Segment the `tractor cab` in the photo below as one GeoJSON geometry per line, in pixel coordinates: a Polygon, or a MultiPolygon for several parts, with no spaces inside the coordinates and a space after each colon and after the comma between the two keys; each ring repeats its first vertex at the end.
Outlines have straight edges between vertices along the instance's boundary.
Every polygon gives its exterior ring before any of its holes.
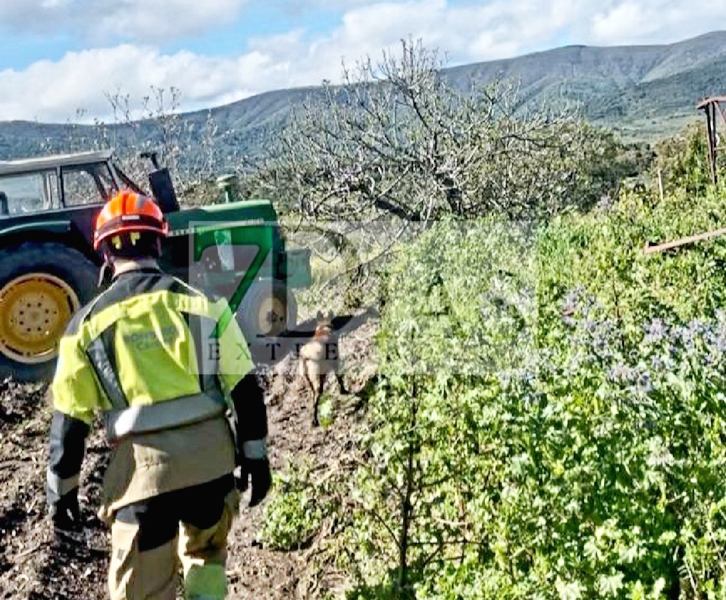
{"type": "Polygon", "coordinates": [[[223,196],[217,204],[181,208],[168,169],[159,166],[155,152],[141,155],[151,161],[147,192],[120,169],[110,149],[7,161],[0,161],[0,375],[27,381],[48,379],[53,373],[58,342],[73,313],[99,293],[101,257],[92,249],[93,228],[97,212],[114,193],[125,188],[153,197],[169,220],[170,232],[163,245],[161,263],[163,269],[214,296],[228,299],[248,340],[258,340],[260,346],[295,326],[298,311],[292,289],[310,285],[309,250],[287,248],[273,203],[267,199],[239,199],[234,192],[231,178],[218,180],[223,196]]]}

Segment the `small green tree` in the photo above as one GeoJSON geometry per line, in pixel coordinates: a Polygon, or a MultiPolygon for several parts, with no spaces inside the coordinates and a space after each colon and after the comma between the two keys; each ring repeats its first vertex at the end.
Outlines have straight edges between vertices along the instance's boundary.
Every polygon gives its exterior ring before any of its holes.
{"type": "Polygon", "coordinates": [[[498,387],[497,371],[505,365],[521,364],[533,343],[528,325],[533,294],[525,292],[533,286],[513,273],[528,261],[527,241],[531,236],[509,224],[485,223],[473,228],[460,224],[435,225],[389,267],[386,285],[388,297],[379,340],[381,385],[368,406],[368,432],[361,441],[368,457],[352,482],[355,504],[348,548],[354,548],[351,563],[362,581],[357,593],[360,598],[419,598],[417,589],[428,584],[436,574],[482,555],[491,556],[491,538],[480,518],[481,502],[489,502],[483,491],[494,463],[487,450],[492,433],[485,428],[491,416],[484,408],[498,387]]]}
{"type": "MultiPolygon", "coordinates": [[[[708,153],[708,146],[705,126],[701,123],[694,123],[684,128],[680,134],[660,141],[655,145],[656,157],[653,167],[654,180],[659,171],[667,191],[680,189],[689,194],[702,195],[712,184],[708,153]]],[[[723,162],[720,159],[718,168],[721,173],[723,162]]]]}

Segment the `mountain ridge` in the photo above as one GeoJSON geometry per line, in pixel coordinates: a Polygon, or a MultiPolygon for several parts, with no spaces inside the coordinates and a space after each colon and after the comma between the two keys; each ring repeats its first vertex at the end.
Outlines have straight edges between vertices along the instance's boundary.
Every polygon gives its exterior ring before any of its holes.
{"type": "MultiPolygon", "coordinates": [[[[655,137],[672,134],[684,122],[698,118],[697,103],[705,96],[726,94],[726,31],[720,30],[668,44],[597,46],[575,44],[534,52],[515,57],[447,67],[440,72],[452,85],[466,93],[472,82],[486,83],[500,78],[517,82],[522,98],[535,102],[561,103],[577,107],[585,118],[631,137],[655,137]]],[[[221,132],[231,132],[222,143],[236,145],[245,153],[254,153],[269,135],[282,126],[292,110],[310,96],[322,92],[322,87],[313,85],[267,91],[232,103],[181,113],[180,119],[200,130],[210,115],[221,132]]],[[[90,134],[95,126],[14,120],[0,122],[0,159],[37,153],[50,142],[60,143],[71,129],[77,134],[90,134]]],[[[152,124],[140,121],[141,137],[153,137],[152,124]]]]}

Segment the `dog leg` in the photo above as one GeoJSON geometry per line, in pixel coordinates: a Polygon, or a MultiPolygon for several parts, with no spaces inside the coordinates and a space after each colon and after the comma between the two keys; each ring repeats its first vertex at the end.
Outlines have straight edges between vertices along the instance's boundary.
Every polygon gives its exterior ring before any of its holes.
{"type": "Polygon", "coordinates": [[[344,395],[348,395],[350,392],[346,387],[344,383],[344,380],[342,374],[337,371],[335,371],[336,380],[339,387],[340,393],[344,395]]]}
{"type": "Polygon", "coordinates": [[[314,427],[318,426],[318,408],[319,394],[309,373],[305,359],[300,359],[300,369],[299,371],[303,378],[304,382],[304,387],[311,392],[313,400],[313,419],[312,423],[314,427]]]}
{"type": "Polygon", "coordinates": [[[316,391],[315,410],[315,423],[316,427],[319,424],[318,419],[318,413],[319,405],[325,386],[328,376],[328,372],[324,370],[315,378],[317,385],[316,391]]]}
{"type": "Polygon", "coordinates": [[[320,388],[314,392],[314,403],[313,420],[312,424],[314,428],[319,426],[318,410],[319,412],[319,402],[322,396],[322,392],[320,388]]]}

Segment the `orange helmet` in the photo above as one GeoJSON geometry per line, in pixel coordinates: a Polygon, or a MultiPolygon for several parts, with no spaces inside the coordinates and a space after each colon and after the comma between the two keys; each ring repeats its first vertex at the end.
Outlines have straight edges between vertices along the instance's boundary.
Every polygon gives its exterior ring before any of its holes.
{"type": "Polygon", "coordinates": [[[169,232],[169,226],[162,211],[156,202],[150,198],[129,190],[122,190],[109,199],[96,218],[93,243],[94,249],[98,250],[101,243],[107,238],[124,233],[147,231],[156,233],[164,238],[169,232]]]}

